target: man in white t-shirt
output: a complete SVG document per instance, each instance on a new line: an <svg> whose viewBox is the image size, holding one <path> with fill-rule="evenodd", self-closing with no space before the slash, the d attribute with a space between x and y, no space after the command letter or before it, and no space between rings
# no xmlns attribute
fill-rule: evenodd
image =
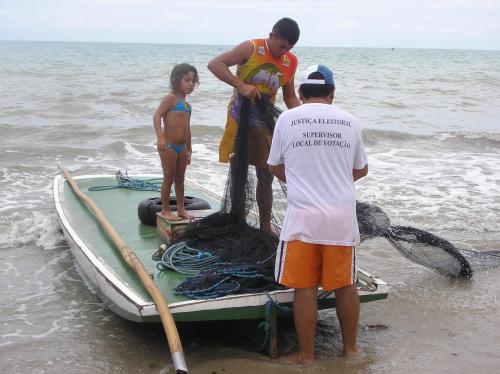
<svg viewBox="0 0 500 374"><path fill-rule="evenodd" d="M367 175L368 167L358 120L351 114L332 105L335 89L332 71L323 65L314 65L303 71L298 94L303 105L284 112L276 123L268 162L271 173L287 184L287 209L281 233L276 259L275 275L278 282L294 289L294 319L299 342L299 350L284 357L284 361L303 364L314 361L315 335L317 316L317 292L319 284L326 290L334 290L336 298L336 308L342 332L344 355L356 352L357 325L359 317L359 301L356 285L357 281L355 247L360 240L356 214L356 194L354 181Z"/></svg>

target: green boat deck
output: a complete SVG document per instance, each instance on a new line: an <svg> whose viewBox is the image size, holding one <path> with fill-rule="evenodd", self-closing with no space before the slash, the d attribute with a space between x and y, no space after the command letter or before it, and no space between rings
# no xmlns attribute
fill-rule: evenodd
<svg viewBox="0 0 500 374"><path fill-rule="evenodd" d="M122 188L97 191L89 191L89 187L117 185L116 180L111 177L76 179L79 188L94 201L120 236L142 261L146 269L152 274L160 290L165 296L169 303L184 301L188 298L174 295L173 289L187 277L176 272L168 271L161 272L156 268L157 262L152 259L152 255L156 252L162 242L157 236L156 227L143 225L138 218L137 209L140 202L150 197L159 197L159 193L152 191L138 191ZM71 226L78 230L79 237L85 238L86 244L99 259L121 280L130 287L145 300L152 300L140 282L134 271L129 268L112 242L101 228L92 213L70 188L65 188L61 200L65 200L62 205ZM207 201L214 210L219 210L220 202L209 195L186 185L185 196L198 196Z"/></svg>

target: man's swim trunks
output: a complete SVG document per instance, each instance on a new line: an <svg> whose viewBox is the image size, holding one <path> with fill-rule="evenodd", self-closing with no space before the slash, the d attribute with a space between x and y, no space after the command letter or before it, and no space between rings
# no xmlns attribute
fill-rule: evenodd
<svg viewBox="0 0 500 374"><path fill-rule="evenodd" d="M295 240L296 241L280 241L278 246L275 270L275 278L279 283L291 288L307 288L316 287L321 284L323 289L329 291L355 284L357 280L356 254L355 247L315 244L307 243Z"/></svg>

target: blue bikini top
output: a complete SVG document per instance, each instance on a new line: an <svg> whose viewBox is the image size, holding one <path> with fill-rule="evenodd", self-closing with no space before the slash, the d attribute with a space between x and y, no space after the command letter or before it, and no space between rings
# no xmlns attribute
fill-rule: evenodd
<svg viewBox="0 0 500 374"><path fill-rule="evenodd" d="M190 113L190 108L183 100L178 97L177 99L178 99L177 103L174 107L170 109L170 112L183 112Z"/></svg>

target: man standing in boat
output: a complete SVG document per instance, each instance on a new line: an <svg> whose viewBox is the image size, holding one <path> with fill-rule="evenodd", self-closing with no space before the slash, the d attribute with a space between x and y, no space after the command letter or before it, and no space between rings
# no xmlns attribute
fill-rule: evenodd
<svg viewBox="0 0 500 374"><path fill-rule="evenodd" d="M294 85L294 76L298 61L296 56L290 52L298 40L300 32L297 23L289 18L283 18L274 25L268 38L250 40L243 42L231 50L221 54L209 62L208 69L219 79L234 87L234 92L228 107L227 121L224 133L219 148L219 161L228 163L233 155L242 101L242 96L252 100L264 98L274 103L278 89L282 88L284 102L289 109L299 106L300 102L296 95ZM254 165L257 177L256 198L259 210L260 222L260 228L271 234L272 184L273 177L268 170L267 161L272 136L264 126L257 120L258 116L254 112L250 117L250 131L248 151L249 164ZM232 74L229 68L237 64L236 75Z"/></svg>
<svg viewBox="0 0 500 374"><path fill-rule="evenodd" d="M318 285L322 286L325 291L335 291L337 313L342 333L344 355L356 353L357 326L359 315L359 300L356 286L357 276L355 247L359 242L359 232L356 214L356 194L354 182L367 174L368 166L358 120L352 115L332 105L335 89L332 71L323 65L313 65L304 71L301 77L299 96L304 105L282 113L276 124L268 161L270 170L274 175L287 184L287 207L276 258L275 274L277 282L294 289L293 314L299 342L299 350L282 358L286 362L306 364L314 361Z"/></svg>

